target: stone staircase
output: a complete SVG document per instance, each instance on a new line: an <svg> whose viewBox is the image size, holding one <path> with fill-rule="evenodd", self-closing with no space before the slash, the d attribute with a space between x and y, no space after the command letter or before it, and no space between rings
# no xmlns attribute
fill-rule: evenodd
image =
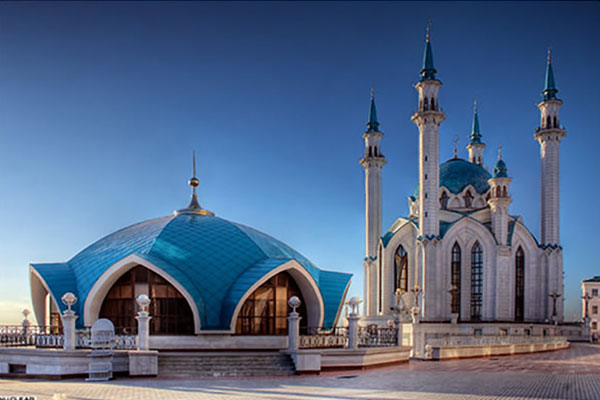
<svg viewBox="0 0 600 400"><path fill-rule="evenodd" d="M273 351L268 352L159 352L158 361L158 377L239 377L262 376L288 376L296 374L292 358L288 355Z"/></svg>

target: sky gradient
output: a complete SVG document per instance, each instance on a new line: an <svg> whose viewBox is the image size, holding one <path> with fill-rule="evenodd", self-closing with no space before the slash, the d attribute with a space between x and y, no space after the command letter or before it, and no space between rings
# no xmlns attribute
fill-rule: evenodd
<svg viewBox="0 0 600 400"><path fill-rule="evenodd" d="M475 96L479 98L479 119L486 148L485 165L492 167L500 144L512 181L510 214L522 216L525 224L539 239L540 189L539 145L532 137L538 124L548 44L552 42L554 71L567 135L561 145L561 241L563 245L567 320L580 317L580 280L600 274L595 252L599 247L600 127L600 45L597 28L600 12L599 2L442 2L438 3L384 2L283 3L109 2L1 2L0 7L0 278L0 324L21 321L20 310L30 307L28 263L66 261L92 242L126 225L169 214L189 202L192 149L197 153L200 203L221 217L260 229L295 248L320 267L354 273L350 295L362 296L362 260L364 256L364 178L360 160L371 86L375 88L380 128L385 133L381 147L388 161L383 170L383 232L399 217L408 215L407 199L417 183L418 130L409 119L417 104L416 84L422 60L426 22L432 20L432 43L437 76L441 81L440 104L447 116L440 129L440 163L452 157L454 138L459 135L459 156L465 158Z"/></svg>

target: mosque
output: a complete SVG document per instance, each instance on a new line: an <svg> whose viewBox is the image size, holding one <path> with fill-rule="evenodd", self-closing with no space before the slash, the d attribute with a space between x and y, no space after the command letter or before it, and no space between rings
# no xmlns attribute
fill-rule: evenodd
<svg viewBox="0 0 600 400"><path fill-rule="evenodd" d="M419 132L419 172L417 189L408 199L410 215L397 219L387 231L382 234L381 171L386 162L381 145L383 134L379 129L373 94L371 100L370 116L364 136L365 150L360 162L365 171L365 256L363 264L364 282L364 323L384 323L392 318L398 307L418 312L422 322L491 322L540 323L563 320L563 266L559 232L559 147L566 130L559 124L559 109L562 103L557 94L549 51L542 99L538 106L542 118L532 137L541 145L541 239L537 240L523 222L522 218L509 212L513 194L510 190L511 176L500 151L492 172L485 167L484 158L485 147L476 104L468 146L468 160L460 159L455 152L454 157L440 164L439 155L439 128L445 117L438 94L443 83L436 78L432 48L428 30L420 81L414 86L418 92L418 110L411 117Z"/></svg>
<svg viewBox="0 0 600 400"><path fill-rule="evenodd" d="M196 189L199 183L195 175L188 182L193 187L191 201L187 207L167 216L146 221L124 228L97 241L64 263L30 264L30 280L33 309L39 325L61 326L61 316L66 307L59 299L67 292L73 292L78 299L74 309L78 316L77 327L91 326L98 318L110 318L118 332L135 333L137 328L135 299L140 293L150 296L150 330L153 347L180 347L178 343L190 347L283 347L273 336L287 335L289 310L287 302L291 296L298 296L302 302L298 311L301 316L301 331L309 327L332 327L338 319L351 279L351 274L321 270L294 249L266 234L241 224L224 219L201 207L197 198ZM231 341L232 336L247 337L245 341ZM195 336L195 341L176 338ZM168 338L157 342L160 337Z"/></svg>

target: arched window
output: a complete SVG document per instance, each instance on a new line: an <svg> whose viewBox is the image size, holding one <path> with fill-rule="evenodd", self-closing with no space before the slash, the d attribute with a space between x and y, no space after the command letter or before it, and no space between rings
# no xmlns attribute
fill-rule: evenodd
<svg viewBox="0 0 600 400"><path fill-rule="evenodd" d="M436 110L435 105L435 101L433 97L431 99L431 108L432 110Z"/></svg>
<svg viewBox="0 0 600 400"><path fill-rule="evenodd" d="M449 197L445 191L442 191L442 193L440 197L440 203L441 209L446 210L448 205Z"/></svg>
<svg viewBox="0 0 600 400"><path fill-rule="evenodd" d="M404 291L408 291L408 255L403 246L399 245L396 251L394 258L395 284L395 289L400 289Z"/></svg>
<svg viewBox="0 0 600 400"><path fill-rule="evenodd" d="M556 116L554 116L554 128L558 128L559 127L558 120Z"/></svg>
<svg viewBox="0 0 600 400"><path fill-rule="evenodd" d="M427 111L429 109L428 98L425 98L424 101L424 110Z"/></svg>
<svg viewBox="0 0 600 400"><path fill-rule="evenodd" d="M178 290L158 274L142 266L138 265L122 275L112 287L103 301L99 317L109 319L114 324L116 332L137 332L137 322L135 318L138 308L135 300L141 293L149 296L151 300L148 311L151 317L150 324L150 334L187 334L192 335L194 331L194 324L192 311L187 301Z"/></svg>
<svg viewBox="0 0 600 400"><path fill-rule="evenodd" d="M468 189L463 198L464 198L465 208L467 208L471 207L471 202L472 204L473 197L469 190Z"/></svg>
<svg viewBox="0 0 600 400"><path fill-rule="evenodd" d="M372 148L370 145L368 151L368 156L371 157L372 155Z"/></svg>
<svg viewBox="0 0 600 400"><path fill-rule="evenodd" d="M551 128L551 117L549 116L547 116L547 119L546 128Z"/></svg>
<svg viewBox="0 0 600 400"><path fill-rule="evenodd" d="M452 249L451 266L451 286L450 290L451 296L451 313L459 314L460 312L461 281L461 250L459 244L455 243Z"/></svg>
<svg viewBox="0 0 600 400"><path fill-rule="evenodd" d="M516 253L515 258L515 321L524 321L524 294L525 272L525 257L523 249L519 247Z"/></svg>
<svg viewBox="0 0 600 400"><path fill-rule="evenodd" d="M236 333L248 335L283 335L288 333L288 324L287 317L290 311L287 303L290 297L295 296L301 299L301 304L297 311L301 317L301 331L306 331L306 324L307 318L305 302L298 287L290 274L284 271L276 275L264 283L249 296L244 303L238 315L236 326Z"/></svg>
<svg viewBox="0 0 600 400"><path fill-rule="evenodd" d="M478 241L472 246L471 257L471 320L480 320L482 315L483 291L483 251Z"/></svg>

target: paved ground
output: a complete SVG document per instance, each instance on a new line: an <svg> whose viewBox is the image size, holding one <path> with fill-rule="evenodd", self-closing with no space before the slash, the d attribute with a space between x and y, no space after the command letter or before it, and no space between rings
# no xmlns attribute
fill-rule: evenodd
<svg viewBox="0 0 600 400"><path fill-rule="evenodd" d="M575 344L568 350L519 356L433 362L412 362L398 366L359 372L330 373L313 377L261 378L220 380L208 379L186 380L162 379L136 379L122 378L106 383L86 383L81 380L56 381L0 380L0 397L33 395L40 399L64 400L121 399L283 399L306 400L397 399L467 400L500 399L559 399L600 400L600 345Z"/></svg>

